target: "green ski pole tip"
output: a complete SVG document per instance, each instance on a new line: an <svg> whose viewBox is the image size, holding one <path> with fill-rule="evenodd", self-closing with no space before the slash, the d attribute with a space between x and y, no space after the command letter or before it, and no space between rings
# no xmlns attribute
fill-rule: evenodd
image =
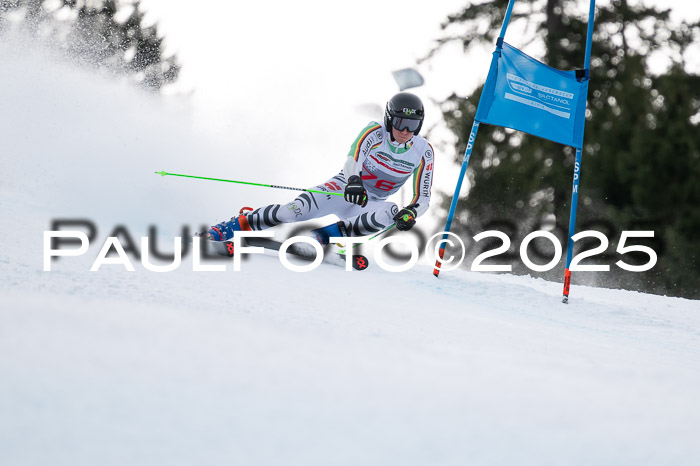
<svg viewBox="0 0 700 466"><path fill-rule="evenodd" d="M155 173L160 175L162 176L166 176L168 173L164 171L159 171L161 172L155 172Z"/></svg>

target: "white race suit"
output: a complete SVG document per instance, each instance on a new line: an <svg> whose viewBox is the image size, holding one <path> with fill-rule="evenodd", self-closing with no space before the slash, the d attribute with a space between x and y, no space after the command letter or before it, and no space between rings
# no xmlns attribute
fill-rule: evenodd
<svg viewBox="0 0 700 466"><path fill-rule="evenodd" d="M385 200L396 192L412 177L413 195L410 205L414 205L418 216L428 210L430 200L434 162L434 151L428 141L420 135L415 135L405 145L391 140L389 132L380 123L372 122L360 132L352 144L343 170L336 176L311 189L326 192L344 193L347 178L353 175L361 175L368 197L368 203L364 208L346 201L343 196L328 194L304 192L287 204L274 204L259 208L245 215L251 230L261 230L285 223L299 222L334 214L344 223L349 236L363 236L379 232L394 223L393 217L397 214L398 208L395 203Z"/></svg>

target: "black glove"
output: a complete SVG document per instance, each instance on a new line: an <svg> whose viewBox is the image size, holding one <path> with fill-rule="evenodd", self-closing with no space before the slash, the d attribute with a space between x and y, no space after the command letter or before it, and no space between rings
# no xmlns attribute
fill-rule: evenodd
<svg viewBox="0 0 700 466"><path fill-rule="evenodd" d="M367 193L360 176L353 175L348 178L348 183L345 188L344 195L344 199L348 202L359 205L362 207L366 207L368 200Z"/></svg>
<svg viewBox="0 0 700 466"><path fill-rule="evenodd" d="M393 218L396 223L396 228L401 231L405 231L409 230L414 226L416 222L416 218L417 214L415 205L410 205L405 207L396 214Z"/></svg>

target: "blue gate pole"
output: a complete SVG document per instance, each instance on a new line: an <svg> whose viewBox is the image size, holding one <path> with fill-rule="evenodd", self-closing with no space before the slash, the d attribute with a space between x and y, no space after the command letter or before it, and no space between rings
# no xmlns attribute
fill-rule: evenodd
<svg viewBox="0 0 700 466"><path fill-rule="evenodd" d="M567 254L562 303L568 304L571 280L571 275L570 266L573 254L573 237L575 233L575 223L577 210L578 192L580 179L582 156L582 148L576 148L576 154L574 170L574 176L572 192L572 201L570 214L569 231L567 245ZM587 35L584 61L585 79L589 79L590 61L593 31L594 27L595 4L595 0L591 0L589 6L589 16L587 28Z"/></svg>
<svg viewBox="0 0 700 466"><path fill-rule="evenodd" d="M474 120L465 152L457 184L454 192L443 235L441 244L433 273L435 277L439 276L442 260L444 256L446 245L445 241L447 240L448 236L456 209L463 180L465 175L472 151L480 122L476 120Z"/></svg>
<svg viewBox="0 0 700 466"><path fill-rule="evenodd" d="M567 245L567 255L562 303L568 303L571 278L570 266L573 255L573 237L575 233L575 226L577 210L578 192L580 178L582 155L582 150L577 147L574 170L570 217L568 238Z"/></svg>
<svg viewBox="0 0 700 466"><path fill-rule="evenodd" d="M471 130L460 173L452 200L440 246L433 273L435 277L439 276L440 270L446 247L446 243L456 208L462 184L464 178L476 137L480 122L475 119ZM495 63L495 54L500 54L502 47L503 41L511 16L515 0L510 0L506 11L497 43L489 74L490 75Z"/></svg>

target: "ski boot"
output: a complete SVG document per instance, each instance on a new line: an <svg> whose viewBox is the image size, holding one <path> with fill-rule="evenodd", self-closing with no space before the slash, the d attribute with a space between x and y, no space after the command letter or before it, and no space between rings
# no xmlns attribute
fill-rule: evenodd
<svg viewBox="0 0 700 466"><path fill-rule="evenodd" d="M212 226L204 236L208 239L214 241L226 241L232 239L235 231L252 231L245 215L242 214L237 217L233 217L228 221L223 222L216 225Z"/></svg>
<svg viewBox="0 0 700 466"><path fill-rule="evenodd" d="M349 235L344 222L340 221L339 222L320 228L312 230L311 233L321 245L325 246L329 244L331 237L348 237ZM332 248L334 253L345 263L345 256L350 254L352 267L356 270L365 270L368 266L368 261L366 257L360 254L352 254L357 251L352 249L352 246L348 249L340 243L336 243Z"/></svg>
<svg viewBox="0 0 700 466"><path fill-rule="evenodd" d="M311 233L320 244L326 246L329 242L331 237L347 237L349 236L346 228L344 222L340 221L339 222L320 228L312 230Z"/></svg>

